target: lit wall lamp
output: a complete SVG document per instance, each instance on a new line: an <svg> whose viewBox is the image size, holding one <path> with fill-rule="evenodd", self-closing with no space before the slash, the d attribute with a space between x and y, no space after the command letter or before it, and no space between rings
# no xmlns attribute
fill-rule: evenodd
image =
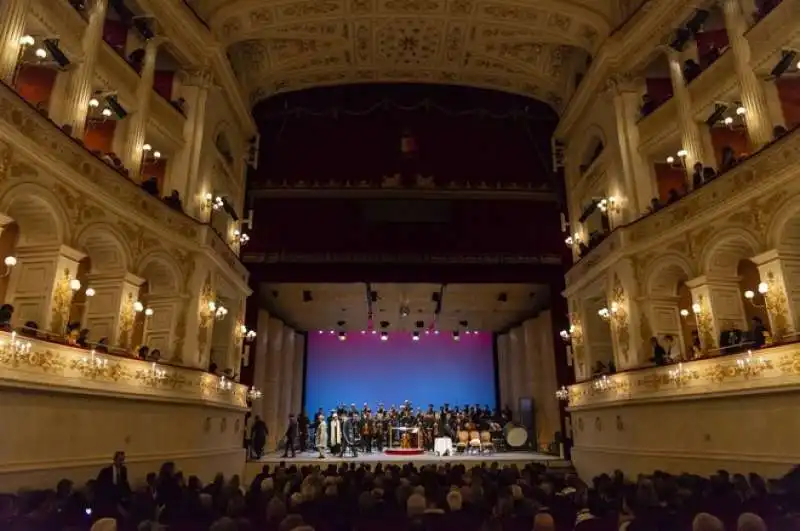
<svg viewBox="0 0 800 531"><path fill-rule="evenodd" d="M555 395L558 400L564 402L568 402L569 400L569 390L564 386L563 386L555 392Z"/></svg>
<svg viewBox="0 0 800 531"><path fill-rule="evenodd" d="M69 283L69 288L74 292L72 293L77 293L81 291L82 286L81 282L77 279L71 279ZM86 287L84 292L87 297L92 297L97 293L94 289L90 287Z"/></svg>
<svg viewBox="0 0 800 531"><path fill-rule="evenodd" d="M248 390L247 395L248 400L252 401L260 399L263 395L262 391L261 391L254 386L253 386Z"/></svg>
<svg viewBox="0 0 800 531"><path fill-rule="evenodd" d="M210 193L206 193L202 205L205 210L218 210L222 209L224 205L224 199L220 196L215 196Z"/></svg>
<svg viewBox="0 0 800 531"><path fill-rule="evenodd" d="M677 152L677 159L672 156L667 156L666 162L671 166L686 169L686 164L685 160L688 155L688 150L682 149ZM676 166L676 160L678 160L678 164Z"/></svg>
<svg viewBox="0 0 800 531"><path fill-rule="evenodd" d="M241 246L248 244L250 237L246 234L237 229L233 231L233 242L234 244L238 243Z"/></svg>
<svg viewBox="0 0 800 531"><path fill-rule="evenodd" d="M751 290L744 291L744 296L752 306L763 309L766 308L766 305L760 305L754 302L755 293ZM757 287L758 293L764 296L768 293L769 289L769 285L765 282L760 282Z"/></svg>
<svg viewBox="0 0 800 531"><path fill-rule="evenodd" d="M153 309L149 308L150 307L145 307L143 303L139 301L133 303L133 308L136 313L144 313L145 316L148 317L152 316L154 313Z"/></svg>
<svg viewBox="0 0 800 531"><path fill-rule="evenodd" d="M228 309L223 305L215 301L209 301L208 306L209 310L216 320L223 320L228 313Z"/></svg>
<svg viewBox="0 0 800 531"><path fill-rule="evenodd" d="M243 323L240 327L240 332L241 336L245 341L250 342L256 337L257 333L253 330L249 330Z"/></svg>
<svg viewBox="0 0 800 531"><path fill-rule="evenodd" d="M613 196L610 196L606 198L602 198L598 203L598 207L601 212L606 213L610 213L615 214L619 212L620 207L619 203L619 199Z"/></svg>
<svg viewBox="0 0 800 531"><path fill-rule="evenodd" d="M17 264L17 260L15 256L6 256L3 263L4 267L2 274L0 274L0 278L9 276L13 268Z"/></svg>
<svg viewBox="0 0 800 531"><path fill-rule="evenodd" d="M569 329L565 329L561 330L559 334L561 338L565 343L569 343L571 342L572 334L574 333L575 327L574 325L570 325Z"/></svg>

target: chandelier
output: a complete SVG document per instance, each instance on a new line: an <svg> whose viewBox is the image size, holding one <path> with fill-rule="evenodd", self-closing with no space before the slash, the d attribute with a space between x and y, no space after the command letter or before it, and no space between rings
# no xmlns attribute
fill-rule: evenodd
<svg viewBox="0 0 800 531"><path fill-rule="evenodd" d="M248 400L252 401L260 399L263 395L262 391L261 391L254 386L253 386L248 390L247 395Z"/></svg>
<svg viewBox="0 0 800 531"><path fill-rule="evenodd" d="M567 402L569 401L569 390L564 386L563 386L555 392L555 394L556 398L560 401Z"/></svg>

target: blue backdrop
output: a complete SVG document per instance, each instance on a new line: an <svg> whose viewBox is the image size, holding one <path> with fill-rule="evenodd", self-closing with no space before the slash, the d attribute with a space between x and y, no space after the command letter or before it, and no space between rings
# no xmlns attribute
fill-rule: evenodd
<svg viewBox="0 0 800 531"><path fill-rule="evenodd" d="M492 408L496 407L495 368L492 337L490 333L462 335L461 341L454 341L450 333L422 335L419 341L413 341L410 332L389 333L389 341L381 341L378 334L349 333L346 341L340 341L336 334L308 332L305 391L305 408L310 413L322 407L327 411L341 402L348 404L355 403L360 408L365 401L374 409L379 401L387 407L408 400L424 408L433 403L437 408L445 402L454 405L473 404L487 404Z"/></svg>

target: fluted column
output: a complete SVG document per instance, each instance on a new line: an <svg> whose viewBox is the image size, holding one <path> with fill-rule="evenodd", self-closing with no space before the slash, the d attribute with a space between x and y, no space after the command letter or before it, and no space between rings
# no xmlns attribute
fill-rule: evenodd
<svg viewBox="0 0 800 531"><path fill-rule="evenodd" d="M88 23L83 35L81 49L82 54L73 70L69 72L65 91L57 101L53 101L51 117L57 124L70 126L72 137L82 139L86 128L86 122L92 91L92 84L96 62L102 42L103 31L107 10L107 0L94 0L89 10Z"/></svg>
<svg viewBox="0 0 800 531"><path fill-rule="evenodd" d="M26 19L30 4L30 0L4 0L0 9L0 77L6 84L11 84L19 60L20 48L20 40L25 31Z"/></svg>
<svg viewBox="0 0 800 531"><path fill-rule="evenodd" d="M129 119L123 162L130 172L131 176L135 181L139 180L144 153L142 148L145 142L146 130L150 112L150 106L153 89L158 48L163 41L162 37L154 37L145 44L145 55L136 92L136 108Z"/></svg>
<svg viewBox="0 0 800 531"><path fill-rule="evenodd" d="M262 397L253 401L252 406L252 413L259 416L266 421L267 417L266 412L267 397L273 384L269 378L269 374L267 370L268 358L269 323L270 317L268 312L264 310L258 310L256 330L257 335L255 341L250 347L250 363L254 365L253 374L253 385L258 389L262 391ZM267 425L271 429L273 426Z"/></svg>
<svg viewBox="0 0 800 531"><path fill-rule="evenodd" d="M512 397L508 366L509 358L510 342L508 334L497 335L498 378L500 401L500 409L513 406L513 397Z"/></svg>
<svg viewBox="0 0 800 531"><path fill-rule="evenodd" d="M266 371L266 383L264 392L265 408L265 415L264 419L269 427L268 448L273 449L277 447L280 425L284 423L279 420L280 400L280 388L281 372L283 364L282 353L284 323L277 319L270 317L268 325L268 345Z"/></svg>
<svg viewBox="0 0 800 531"><path fill-rule="evenodd" d="M742 12L740 0L724 0L723 5L724 17L730 44L734 55L736 72L738 80L742 104L746 111L744 117L752 147L757 150L772 140L772 126L766 96L763 87L750 62L751 58L750 44L745 36L747 29L747 22Z"/></svg>
<svg viewBox="0 0 800 531"><path fill-rule="evenodd" d="M297 412L291 411L291 403L293 391L293 385L294 381L293 377L295 350L295 340L296 332L287 326L284 326L283 332L282 357L282 361L280 381L280 416L279 423L282 427L282 432L285 431L288 416Z"/></svg>
<svg viewBox="0 0 800 531"><path fill-rule="evenodd" d="M209 71L203 70L186 74L180 93L186 102L186 119L183 132L184 144L174 161L171 161L170 168L164 188L165 195L169 194L174 188L184 200L184 207L190 214L197 205L196 198L200 192L197 185L201 157L205 135L205 121L209 90L213 85L213 77Z"/></svg>
<svg viewBox="0 0 800 531"><path fill-rule="evenodd" d="M303 408L303 381L305 346L305 336L301 334L296 334L295 339L295 347L294 364L292 377L293 381L292 390L291 411L295 413L300 413Z"/></svg>
<svg viewBox="0 0 800 531"><path fill-rule="evenodd" d="M704 153L703 143L698 123L694 119L691 98L683 73L683 67L679 53L669 48L668 57L670 72L674 95L678 109L682 142L681 148L686 151L685 162L688 180L691 176L694 164L699 161L711 166L713 161Z"/></svg>

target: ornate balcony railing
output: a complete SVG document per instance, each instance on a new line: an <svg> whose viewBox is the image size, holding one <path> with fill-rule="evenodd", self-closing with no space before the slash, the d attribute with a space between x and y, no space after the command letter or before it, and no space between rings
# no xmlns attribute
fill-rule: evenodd
<svg viewBox="0 0 800 531"><path fill-rule="evenodd" d="M800 344L794 343L733 355L698 360L677 364L636 370L605 376L573 385L568 388L568 402L570 409L601 407L642 401L687 398L707 394L766 392L800 388Z"/></svg>
<svg viewBox="0 0 800 531"><path fill-rule="evenodd" d="M0 378L3 386L34 389L45 391L109 395L141 399L203 403L225 407L247 408L247 387L224 378L206 372L81 349L28 337L14 333L0 332Z"/></svg>

